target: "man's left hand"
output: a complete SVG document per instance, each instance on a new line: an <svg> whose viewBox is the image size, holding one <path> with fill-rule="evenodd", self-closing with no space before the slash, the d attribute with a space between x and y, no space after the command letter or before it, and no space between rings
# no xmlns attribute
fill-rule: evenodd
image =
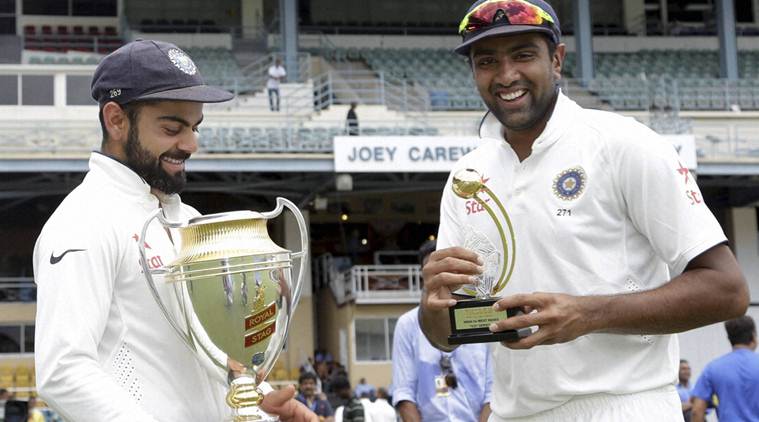
<svg viewBox="0 0 759 422"><path fill-rule="evenodd" d="M490 328L492 332L498 332L506 330L516 330L528 327L537 326L538 330L531 335L513 342L501 342L504 346L513 349L528 349L538 345L564 343L586 334L592 331L589 323L591 315L587 314L585 305L590 298L554 293L534 293L530 294L517 294L500 299L495 305L499 311L509 308L519 308L523 310L524 314L504 319L493 323Z"/></svg>
<svg viewBox="0 0 759 422"><path fill-rule="evenodd" d="M295 390L294 386L288 386L280 390L275 390L265 395L263 400L260 405L263 410L270 414L279 416L281 422L318 422L318 416L303 404L294 399L295 395Z"/></svg>

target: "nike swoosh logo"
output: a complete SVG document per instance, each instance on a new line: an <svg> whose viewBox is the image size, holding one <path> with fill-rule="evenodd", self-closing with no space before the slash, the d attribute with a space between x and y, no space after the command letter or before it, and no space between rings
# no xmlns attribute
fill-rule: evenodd
<svg viewBox="0 0 759 422"><path fill-rule="evenodd" d="M60 255L55 257L54 253L51 253L50 260L50 264L54 265L61 261L64 256L70 252L86 251L86 249L69 249L65 251Z"/></svg>

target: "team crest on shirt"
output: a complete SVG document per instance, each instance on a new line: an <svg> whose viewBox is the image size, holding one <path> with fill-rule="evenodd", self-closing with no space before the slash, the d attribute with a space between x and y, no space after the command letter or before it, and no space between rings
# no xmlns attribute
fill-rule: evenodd
<svg viewBox="0 0 759 422"><path fill-rule="evenodd" d="M180 70L185 73L189 75L194 75L197 71L196 66L189 56L181 50L174 48L168 49L168 56L172 63Z"/></svg>
<svg viewBox="0 0 759 422"><path fill-rule="evenodd" d="M565 170L555 177L553 184L553 191L556 196L563 200L569 201L577 199L584 191L586 183L586 173L582 167L578 166Z"/></svg>

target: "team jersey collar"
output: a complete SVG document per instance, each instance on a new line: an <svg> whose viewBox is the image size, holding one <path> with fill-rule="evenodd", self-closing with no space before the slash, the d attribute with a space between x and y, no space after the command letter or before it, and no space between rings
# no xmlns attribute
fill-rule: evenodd
<svg viewBox="0 0 759 422"><path fill-rule="evenodd" d="M532 149L533 153L537 152L550 146L556 142L566 130L566 128L572 120L573 116L580 107L560 91L551 116L548 121L544 130L536 139L533 144ZM504 140L503 132L503 128L500 122L492 113L488 113L484 118L480 126L480 137Z"/></svg>
<svg viewBox="0 0 759 422"><path fill-rule="evenodd" d="M143 198L158 206L159 200L163 204L173 205L178 204L180 200L178 195L163 195L159 198L151 194L151 189L148 183L131 169L119 161L101 153L96 151L91 154L89 162L90 171L96 174L100 177L107 179L117 188L126 195L133 195Z"/></svg>

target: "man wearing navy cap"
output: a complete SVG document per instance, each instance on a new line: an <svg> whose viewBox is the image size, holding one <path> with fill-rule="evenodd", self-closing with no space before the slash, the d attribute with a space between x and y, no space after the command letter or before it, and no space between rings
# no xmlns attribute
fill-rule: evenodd
<svg viewBox="0 0 759 422"><path fill-rule="evenodd" d="M185 162L197 149L197 129L203 119L203 103L228 101L234 96L228 92L205 85L193 61L178 47L161 41L139 40L119 48L101 61L92 79L92 96L99 104L99 114L103 135L101 150L91 154L88 172L82 183L68 195L46 223L36 243L34 253L35 280L38 286L35 346L37 385L40 396L67 420L79 422L96 421L221 421L231 414L224 401L228 370L238 371L243 368L215 347L196 321L190 321L199 342L219 362L228 362L227 370L217 368L207 356L191 352L163 316L145 282L139 262L137 242L144 242L150 264L159 266L171 259L173 251L170 237L160 225L149 227L147 239L140 239L142 224L159 206L168 220L185 219L199 214L194 209L182 203L178 194L185 185ZM317 417L293 399L294 388L267 393L261 408L279 415L283 421L315 421ZM178 315L179 303L162 282L156 287L170 313Z"/></svg>
<svg viewBox="0 0 759 422"><path fill-rule="evenodd" d="M743 315L749 299L746 283L718 222L707 208L692 174L683 166L671 144L637 121L608 112L583 109L560 92L559 83L565 51L558 18L549 4L539 0L479 0L469 9L458 28L464 42L455 50L468 58L478 90L489 110L479 130L484 143L455 164L452 175L463 169L475 169L491 192L502 201L510 222L504 238L513 240L508 251L501 249L501 238L491 217L486 212L472 212L452 191L450 177L442 197L438 249L423 268L424 288L419 322L430 342L443 351L450 351L448 308L457 302L461 286L474 284L485 269L481 257L461 246L475 241L494 245L501 257L497 266L514 265L507 283L498 288L495 309L520 308L524 314L492 323L491 332L537 327L531 334L516 341L492 344L494 375L490 421L664 421L683 420L676 386L679 356L675 333Z"/></svg>

